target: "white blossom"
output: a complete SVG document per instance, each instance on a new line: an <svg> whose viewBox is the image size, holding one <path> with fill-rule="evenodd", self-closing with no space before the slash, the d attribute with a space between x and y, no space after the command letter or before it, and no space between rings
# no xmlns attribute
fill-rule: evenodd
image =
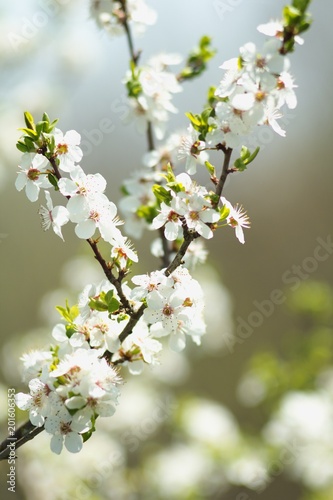
<svg viewBox="0 0 333 500"><path fill-rule="evenodd" d="M25 153L22 157L19 165L20 169L14 185L19 192L25 188L26 195L31 202L37 201L39 194L41 188L50 188L52 186L48 179L47 172L52 168L47 158L41 154Z"/></svg>

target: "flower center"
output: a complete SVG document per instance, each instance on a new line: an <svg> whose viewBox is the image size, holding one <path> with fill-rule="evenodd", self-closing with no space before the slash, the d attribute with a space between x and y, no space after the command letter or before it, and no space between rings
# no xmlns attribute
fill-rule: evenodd
<svg viewBox="0 0 333 500"><path fill-rule="evenodd" d="M176 212L172 211L170 211L168 215L168 221L173 222L177 222L179 218L178 214Z"/></svg>
<svg viewBox="0 0 333 500"><path fill-rule="evenodd" d="M71 430L70 423L66 422L61 422L60 429L60 433L63 435L65 435L72 431Z"/></svg>
<svg viewBox="0 0 333 500"><path fill-rule="evenodd" d="M168 304L166 304L163 309L163 314L167 316L171 316L172 315L174 311L172 307Z"/></svg>
<svg viewBox="0 0 333 500"><path fill-rule="evenodd" d="M34 181L38 180L40 173L40 171L38 169L34 168L30 168L27 174L28 179L32 181Z"/></svg>
<svg viewBox="0 0 333 500"><path fill-rule="evenodd" d="M60 154L64 154L68 153L68 145L66 144L61 144L61 143L57 145L57 153Z"/></svg>
<svg viewBox="0 0 333 500"><path fill-rule="evenodd" d="M189 217L192 221L196 221L199 220L199 213L196 211L190 211L189 213Z"/></svg>
<svg viewBox="0 0 333 500"><path fill-rule="evenodd" d="M255 97L256 101L260 102L264 100L266 95L265 92L261 91L258 91L255 95Z"/></svg>

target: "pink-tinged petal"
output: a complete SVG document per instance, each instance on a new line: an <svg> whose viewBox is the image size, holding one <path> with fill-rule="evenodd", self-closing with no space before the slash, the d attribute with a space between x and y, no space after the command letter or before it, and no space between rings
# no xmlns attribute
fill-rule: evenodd
<svg viewBox="0 0 333 500"><path fill-rule="evenodd" d="M95 222L90 219L86 220L78 223L75 228L75 232L78 237L82 239L88 239L92 237L94 235L96 228Z"/></svg>
<svg viewBox="0 0 333 500"><path fill-rule="evenodd" d="M106 186L106 181L104 177L100 174L96 174L92 175L88 175L87 178L86 184L88 189L93 192L102 192L105 190Z"/></svg>

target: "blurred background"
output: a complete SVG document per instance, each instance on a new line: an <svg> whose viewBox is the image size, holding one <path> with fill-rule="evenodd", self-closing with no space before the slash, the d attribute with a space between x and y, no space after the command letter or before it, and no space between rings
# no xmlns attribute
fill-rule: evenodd
<svg viewBox="0 0 333 500"><path fill-rule="evenodd" d="M208 304L208 333L201 349L190 346L181 357L168 355L158 374L147 374L141 379L129 380L114 425L115 432L105 429L105 439L92 436L83 466L77 457L51 456L45 436L40 436L20 450L17 471L17 489L21 498L44 498L149 498L271 500L279 499L326 500L333 498L333 449L313 449L301 434L296 451L283 454L289 436L286 430L299 414L307 414L314 429L321 423L311 411L319 407L332 416L330 369L333 270L331 241L332 236L332 67L328 59L333 40L331 25L333 3L312 2L313 27L304 34L305 43L290 56L297 89L298 107L286 113L283 125L288 134L284 139L269 131L257 134L256 143L262 147L259 155L246 172L230 176L223 192L229 201L242 204L251 218L251 229L245 232L246 245L240 245L232 231L221 232L209 244L209 266L197 271L197 277L203 281ZM0 6L0 57L1 69L0 130L0 272L1 356L4 414L6 410L7 386L23 390L19 375L20 355L28 349L48 345L53 322L57 321L53 307L75 297L84 284L102 277L83 243L75 238L71 227L64 227L65 242L41 229L38 208L14 187L20 153L15 148L25 109L38 119L45 110L51 118L59 117L61 130L77 129L84 141L82 166L87 174L100 172L108 180L107 195L117 204L122 180L141 167L141 159L146 149L146 140L133 125L125 125L122 116L126 95L121 82L128 68L128 52L124 36L113 38L99 30L89 14L89 1L11 1ZM186 111L201 112L209 85L217 85L222 77L221 63L238 54L238 48L249 40L261 45L265 37L255 30L258 25L280 17L284 0L162 1L150 0L148 4L158 12L158 22L135 40L135 47L142 50L142 62L159 52L176 52L186 56L204 33L212 37L217 53L200 79L187 83L173 101L180 112L171 118L169 132L184 130L187 126ZM107 454L111 448L118 454L104 474L98 461L92 467L101 474L94 483L85 483L92 456ZM141 257L137 273L151 271L159 264L151 259L146 239L134 243ZM148 422L154 410L152 400L165 409L152 431L133 432L139 422ZM83 490L57 491L57 481L70 482L73 475ZM293 405L299 409L287 419L283 432L275 429ZM104 119L112 120L110 132L99 134ZM37 471L49 459L47 481ZM198 443L198 434L204 435L209 427L217 432ZM141 411L133 422L128 416L134 406ZM188 463L188 469L178 476L176 465ZM322 426L326 443L333 429ZM4 499L8 493L5 481L0 487ZM332 464L324 475L320 464ZM1 464L2 479L6 474L6 463ZM323 438L319 430L312 444ZM289 392L296 400L283 400ZM220 438L224 445L212 450ZM121 429L123 442L116 441Z"/></svg>

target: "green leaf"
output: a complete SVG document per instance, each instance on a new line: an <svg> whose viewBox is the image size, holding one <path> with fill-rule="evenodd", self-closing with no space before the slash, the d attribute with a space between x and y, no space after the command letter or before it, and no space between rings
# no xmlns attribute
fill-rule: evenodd
<svg viewBox="0 0 333 500"><path fill-rule="evenodd" d="M17 149L21 152L24 153L29 152L29 148L28 147L23 141L18 141L16 144Z"/></svg>
<svg viewBox="0 0 333 500"><path fill-rule="evenodd" d="M210 175L215 177L216 175L215 167L208 161L205 161L205 165L207 169L210 174Z"/></svg>
<svg viewBox="0 0 333 500"><path fill-rule="evenodd" d="M230 212L230 209L225 205L223 205L220 209L220 221L221 221L225 220L228 216Z"/></svg>
<svg viewBox="0 0 333 500"><path fill-rule="evenodd" d="M48 126L46 131L47 133L51 133L55 127L59 120L60 119L55 119L52 123L48 123Z"/></svg>
<svg viewBox="0 0 333 500"><path fill-rule="evenodd" d="M194 127L196 129L201 126L201 119L200 115L195 115L189 112L186 112L185 115L187 116Z"/></svg>
<svg viewBox="0 0 333 500"><path fill-rule="evenodd" d="M47 148L49 153L53 154L56 148L55 139L54 135L49 133L44 132L43 131L42 136L47 146Z"/></svg>
<svg viewBox="0 0 333 500"><path fill-rule="evenodd" d="M48 179L51 184L52 184L56 191L58 191L59 190L58 185L58 179L51 173L48 174Z"/></svg>
<svg viewBox="0 0 333 500"><path fill-rule="evenodd" d="M37 150L36 149L34 142L30 137L26 136L22 138L27 147L30 152L33 151Z"/></svg>
<svg viewBox="0 0 333 500"><path fill-rule="evenodd" d="M66 301L66 307L58 306L56 306L56 309L59 313L67 322L72 324L79 313L79 309L77 305L70 307L67 300Z"/></svg>
<svg viewBox="0 0 333 500"><path fill-rule="evenodd" d="M136 215L140 218L144 219L148 224L151 224L153 220L158 214L158 212L156 206L148 205L141 205L136 211Z"/></svg>
<svg viewBox="0 0 333 500"><path fill-rule="evenodd" d="M210 47L211 42L211 38L207 36L204 36L200 39L198 47L194 48L192 52L189 55L185 66L180 74L180 79L190 79L200 75L207 67L207 62L215 55L216 51Z"/></svg>
<svg viewBox="0 0 333 500"><path fill-rule="evenodd" d="M106 303L102 300L94 299L95 298L90 298L88 305L92 310L96 310L100 312L103 312L108 311L108 307Z"/></svg>
<svg viewBox="0 0 333 500"><path fill-rule="evenodd" d="M152 191L156 198L159 203L163 202L169 205L172 199L172 195L169 190L168 190L164 187L157 184L156 184L152 187Z"/></svg>
<svg viewBox="0 0 333 500"><path fill-rule="evenodd" d="M108 311L110 313L112 313L118 310L119 308L120 302L113 296L114 294L113 290L109 290L106 294L105 297L105 301L107 305Z"/></svg>
<svg viewBox="0 0 333 500"><path fill-rule="evenodd" d="M50 120L48 114L45 112L44 112L42 117L42 121L43 121L49 124L50 122Z"/></svg>
<svg viewBox="0 0 333 500"><path fill-rule="evenodd" d="M35 130L35 125L34 120L31 114L27 111L25 112L24 113L24 117L25 123L27 128L31 130Z"/></svg>
<svg viewBox="0 0 333 500"><path fill-rule="evenodd" d="M242 146L241 151L241 156L234 163L235 168L240 171L244 171L247 167L256 157L260 149L260 147L256 148L252 154L249 149L245 146Z"/></svg>
<svg viewBox="0 0 333 500"><path fill-rule="evenodd" d="M42 132L46 131L47 123L45 121L41 121L36 124L36 132L39 138Z"/></svg>
<svg viewBox="0 0 333 500"><path fill-rule="evenodd" d="M293 0L292 4L293 6L294 7L303 13L306 11L311 1L312 0Z"/></svg>
<svg viewBox="0 0 333 500"><path fill-rule="evenodd" d="M20 128L17 130L19 130L23 132L33 139L34 141L38 140L38 136L39 137L35 130L32 130L28 128Z"/></svg>
<svg viewBox="0 0 333 500"><path fill-rule="evenodd" d="M215 107L216 103L218 100L217 96L215 95L216 89L216 87L214 86L210 86L208 90L207 97L207 101L210 107L213 108Z"/></svg>

